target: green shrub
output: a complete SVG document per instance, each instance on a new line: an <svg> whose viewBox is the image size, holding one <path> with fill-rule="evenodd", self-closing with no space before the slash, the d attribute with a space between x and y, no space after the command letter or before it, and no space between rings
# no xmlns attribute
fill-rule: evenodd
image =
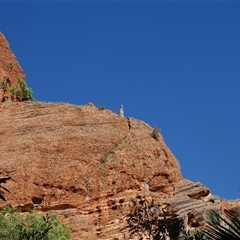
<svg viewBox="0 0 240 240"><path fill-rule="evenodd" d="M19 77L18 76L17 81L20 87L12 87L10 88L10 92L15 100L22 101L33 100L33 95L32 97L33 92L31 88L27 87L26 82L22 79Z"/></svg>
<svg viewBox="0 0 240 240"><path fill-rule="evenodd" d="M107 108L104 106L98 106L98 109L101 110L105 110Z"/></svg>
<svg viewBox="0 0 240 240"><path fill-rule="evenodd" d="M100 161L102 163L106 163L108 158L111 154L115 154L115 152L111 150L106 152L101 156Z"/></svg>
<svg viewBox="0 0 240 240"><path fill-rule="evenodd" d="M29 212L24 216L19 213L14 209L8 207L3 210L0 214L0 239L3 240L68 240L72 239L70 229L65 225L61 223L58 218L55 214L47 216L38 215L34 212Z"/></svg>
<svg viewBox="0 0 240 240"><path fill-rule="evenodd" d="M8 88L8 85L6 81L5 81L1 83L1 89L4 91L2 92L6 92Z"/></svg>
<svg viewBox="0 0 240 240"><path fill-rule="evenodd" d="M152 134L151 132L151 137L157 140L158 136L158 135L161 131L156 125L153 129Z"/></svg>
<svg viewBox="0 0 240 240"><path fill-rule="evenodd" d="M13 68L13 63L11 61L7 61L5 64L8 71L8 72L12 70Z"/></svg>

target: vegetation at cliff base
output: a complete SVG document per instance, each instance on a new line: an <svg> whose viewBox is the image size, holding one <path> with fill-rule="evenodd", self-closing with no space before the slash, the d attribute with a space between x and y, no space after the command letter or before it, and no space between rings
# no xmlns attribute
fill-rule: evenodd
<svg viewBox="0 0 240 240"><path fill-rule="evenodd" d="M177 213L173 211L171 206L168 206L164 209L152 199L152 201L148 201L145 197L138 196L132 200L132 204L130 206L130 212L126 218L129 237L140 240L146 239L153 240L202 240L240 240L240 215L239 210L226 210L222 213L211 210L208 212L207 217L200 228L192 228L187 230L184 218L179 217ZM126 234L124 234L125 238L126 239Z"/></svg>
<svg viewBox="0 0 240 240"><path fill-rule="evenodd" d="M178 240L182 231L184 230L184 220L178 216L173 210L168 211L164 210L160 205L155 204L154 200L150 201L138 195L135 200L132 201L132 205L130 207L131 211L127 216L127 227L130 233L130 238L134 237L141 240L142 239L161 240L165 240L169 239L174 240Z"/></svg>
<svg viewBox="0 0 240 240"><path fill-rule="evenodd" d="M221 214L215 211L210 211L204 229L201 231L192 232L188 232L188 237L185 239L190 240L239 240L240 238L240 216L239 212L233 211L229 210L231 211L226 211L225 213Z"/></svg>
<svg viewBox="0 0 240 240"><path fill-rule="evenodd" d="M56 214L46 215L48 216L39 215L34 212L30 212L23 215L19 213L14 208L6 207L0 214L0 239L3 240L72 240L71 233L69 227L61 223Z"/></svg>

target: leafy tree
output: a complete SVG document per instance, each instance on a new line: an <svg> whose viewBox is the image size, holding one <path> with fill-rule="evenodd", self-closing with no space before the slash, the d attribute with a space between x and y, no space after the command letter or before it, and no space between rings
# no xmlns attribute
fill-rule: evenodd
<svg viewBox="0 0 240 240"><path fill-rule="evenodd" d="M179 239L180 233L183 231L184 225L183 219L179 218L177 214L173 211L166 211L155 204L153 198L151 202L148 201L144 198L138 196L138 200L132 202L131 211L128 215L127 218L128 227L130 232L130 237L137 236L140 240L145 238L153 240L164 240L168 239L175 240Z"/></svg>
<svg viewBox="0 0 240 240"><path fill-rule="evenodd" d="M46 216L38 215L34 212L28 213L24 216L17 212L15 209L7 207L0 214L0 239L3 240L68 240L72 239L71 235L70 230L67 226L61 223L60 222L56 215L52 215Z"/></svg>

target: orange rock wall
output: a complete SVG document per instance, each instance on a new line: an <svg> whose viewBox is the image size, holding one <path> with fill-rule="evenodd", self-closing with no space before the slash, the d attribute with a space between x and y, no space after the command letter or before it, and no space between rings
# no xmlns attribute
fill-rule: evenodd
<svg viewBox="0 0 240 240"><path fill-rule="evenodd" d="M199 183L194 183L182 177L179 163L167 146L159 133L154 139L151 135L153 130L149 125L133 118L123 118L111 111L98 109L92 104L78 106L66 104L57 104L33 102L26 102L18 103L10 101L2 102L0 114L0 146L1 158L0 177L12 176L10 180L3 186L11 191L5 194L6 202L0 201L0 208L9 205L17 208L21 211L35 210L41 213L57 213L63 221L69 225L75 240L90 239L114 240L129 239L129 234L126 228L126 217L130 210L129 203L138 196L145 197L149 199L154 198L156 203L172 207L185 221L186 226L193 227L198 227L209 209L220 210L232 208L239 208L239 201L229 202L212 195L210 189ZM24 78L24 74L11 50L4 36L0 33L0 84L6 76L14 87L16 83L15 80L17 76ZM6 62L12 62L13 66L11 70L6 68Z"/></svg>
<svg viewBox="0 0 240 240"><path fill-rule="evenodd" d="M112 221L119 223L114 227L119 234L119 226L126 223L122 220L127 209L128 202L137 194L143 192L157 194L163 198L171 196L174 188L174 184L182 179L179 164L160 136L158 142L151 137L152 128L143 122L133 119L125 119L108 110L100 110L92 106L73 106L65 104L47 104L27 103L3 103L0 118L1 169L6 176L10 171L12 178L6 185L11 192L6 194L7 203L1 202L1 207L7 204L17 207L23 211L34 209L41 211L58 211L71 226L77 239L86 239L84 234L91 235L91 239L100 239L101 234L105 240L110 235L115 234L112 228Z"/></svg>
<svg viewBox="0 0 240 240"><path fill-rule="evenodd" d="M15 56L12 51L11 52L10 46L4 35L0 32L0 89L4 80L8 79L9 83L9 87L16 86L18 86L16 79L18 77L19 77L25 80L25 75ZM3 94L5 96L9 98L11 94L9 92L9 88L8 91Z"/></svg>

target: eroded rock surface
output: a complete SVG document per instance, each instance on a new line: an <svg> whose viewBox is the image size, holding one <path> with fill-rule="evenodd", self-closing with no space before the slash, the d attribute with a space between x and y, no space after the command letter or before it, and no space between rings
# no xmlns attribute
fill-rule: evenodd
<svg viewBox="0 0 240 240"><path fill-rule="evenodd" d="M23 211L34 209L41 211L58 211L70 225L74 232L76 239L85 239L89 235L93 239L109 239L119 232L120 226L125 224L124 217L128 210L128 202L139 192L151 192L164 198L172 196L175 184L182 179L179 164L164 142L161 136L156 140L151 137L152 128L145 123L132 118L127 120L108 110L100 110L93 106L73 106L66 104L46 104L31 102L23 103L8 103L2 105L2 111L0 116L1 172L6 175L11 171L11 180L5 185L12 192L6 194L7 203L0 202L2 207L7 204L17 207ZM131 124L131 129L129 129L129 120Z"/></svg>
<svg viewBox="0 0 240 240"><path fill-rule="evenodd" d="M15 56L11 50L8 42L4 35L0 32L0 90L1 88L0 95L0 100L6 98L10 99L11 95L9 91L11 86L12 87L17 87L18 85L17 80L16 80L18 77L24 80L25 80L25 75Z"/></svg>
<svg viewBox="0 0 240 240"><path fill-rule="evenodd" d="M173 208L179 215L181 217L185 219L186 225L190 228L197 228L201 226L206 218L207 214L208 214L209 210L213 210L220 211L222 208L221 201L219 197L212 195L210 190L205 186L199 182L195 183L186 179L182 179L175 186L175 188L173 192L173 196L165 201L170 204Z"/></svg>
<svg viewBox="0 0 240 240"><path fill-rule="evenodd" d="M138 196L151 199L162 206L171 206L182 217L189 228L201 227L201 223L209 209L219 210L232 209L239 211L239 200L233 201L224 201L212 195L210 190L200 183L196 183L183 179L178 162L165 143L160 133L152 137L153 129L144 122L131 118L123 118L111 111L96 107L91 103L81 106L75 106L67 104L59 104L32 102L15 103L8 100L1 105L0 120L0 144L1 158L0 177L12 177L4 186L12 192L4 194L8 202L0 201L0 208L9 205L16 207L21 211L35 210L43 213L50 212L56 212L71 228L75 240L92 239L112 240L129 239L126 227L126 215L130 212L129 203ZM11 85L15 87L15 79L19 76L24 78L24 74L5 38L0 32L0 84L5 79L9 79ZM9 97L7 90L3 95Z"/></svg>

